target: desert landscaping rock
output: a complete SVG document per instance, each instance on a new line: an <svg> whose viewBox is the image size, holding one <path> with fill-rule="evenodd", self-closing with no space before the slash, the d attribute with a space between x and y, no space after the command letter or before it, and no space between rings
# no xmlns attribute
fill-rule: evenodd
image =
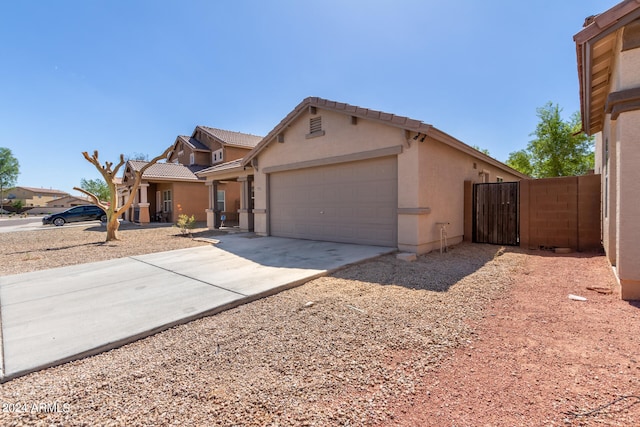
<svg viewBox="0 0 640 427"><path fill-rule="evenodd" d="M585 290L586 285L613 288L612 275L602 258L533 253L497 246L460 244L448 252L423 255L409 263L390 255L349 267L296 288L170 330L102 354L21 377L0 385L0 399L8 410L0 412L0 425L204 425L237 426L508 425L635 425L640 419L639 406L617 404L615 410L580 418L566 413L593 409L620 394L640 391L637 349L638 308L610 295ZM109 258L208 243L175 236L177 228L142 229L134 228L122 232L123 241L107 245L99 243L105 234L87 229L10 234L11 242L2 246L2 275L69 264ZM590 292L588 302L572 305L566 294ZM201 237L214 237L205 230L194 230Z"/></svg>

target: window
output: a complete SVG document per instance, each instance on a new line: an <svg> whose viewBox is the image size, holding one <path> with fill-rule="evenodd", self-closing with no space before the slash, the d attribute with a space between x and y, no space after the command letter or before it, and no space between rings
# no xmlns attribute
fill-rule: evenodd
<svg viewBox="0 0 640 427"><path fill-rule="evenodd" d="M221 149L219 149L213 152L212 153L212 163L218 163L222 161L223 161L223 150Z"/></svg>
<svg viewBox="0 0 640 427"><path fill-rule="evenodd" d="M216 209L220 211L224 212L226 207L225 204L225 191L223 190L218 190L217 193L217 204Z"/></svg>
<svg viewBox="0 0 640 427"><path fill-rule="evenodd" d="M163 211L166 212L171 212L172 208L171 191L172 190L166 190L162 192L163 196Z"/></svg>
<svg viewBox="0 0 640 427"><path fill-rule="evenodd" d="M504 182L504 179L501 177L497 176L496 178L496 182L501 183L499 182Z"/></svg>
<svg viewBox="0 0 640 427"><path fill-rule="evenodd" d="M195 155L196 154L192 153L190 155L190 165L193 165L195 162Z"/></svg>

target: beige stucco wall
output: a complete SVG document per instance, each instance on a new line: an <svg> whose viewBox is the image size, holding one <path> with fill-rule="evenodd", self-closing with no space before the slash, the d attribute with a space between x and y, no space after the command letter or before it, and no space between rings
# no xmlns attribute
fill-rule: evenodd
<svg viewBox="0 0 640 427"><path fill-rule="evenodd" d="M207 189L204 182L193 183L181 182L177 182L172 185L173 195L172 193L174 210L173 217L173 222L177 221L178 215L185 214L190 216L194 215L196 221L206 221L206 211L208 203L208 196Z"/></svg>
<svg viewBox="0 0 640 427"><path fill-rule="evenodd" d="M639 87L640 87L640 65L640 48L620 52L621 48L621 39L618 44L618 55L615 62L614 68L612 92Z"/></svg>
<svg viewBox="0 0 640 427"><path fill-rule="evenodd" d="M325 110L317 109L317 114L312 116L307 110L302 114L283 131L284 143L273 142L261 152L258 158L258 166L255 176L255 209L254 224L256 233L264 235L268 234L267 202L267 176L264 172L265 168L313 160L353 154L378 149L406 145L405 134L404 130L359 118L356 125L351 124L351 116ZM322 125L325 135L307 139L306 136L309 132L309 118L322 116Z"/></svg>
<svg viewBox="0 0 640 427"><path fill-rule="evenodd" d="M47 193L46 188L41 192L36 192L17 187L7 190L5 188L4 197L6 197L10 194L14 195L16 199L12 199L11 202L22 201L24 207L46 207L48 203L65 195L62 193L53 193L55 194Z"/></svg>
<svg viewBox="0 0 640 427"><path fill-rule="evenodd" d="M626 299L640 299L640 243L640 204L637 199L640 192L640 111L633 111L621 114L616 121L616 155L617 159L616 184L616 205L617 209L616 228L617 243L616 248L616 261L618 277L622 286L622 296Z"/></svg>
<svg viewBox="0 0 640 427"><path fill-rule="evenodd" d="M640 205L637 201L640 190L640 118L640 111L628 111L620 114L616 120L611 120L611 115L606 115L603 131L596 138L596 168L602 169L602 230L603 246L609 260L615 267L621 286L621 294L624 299L640 299L640 244ZM617 53L614 62L610 92L615 92L640 87L640 48L621 52L621 40L615 49ZM605 148L607 140L609 144L609 157L607 162Z"/></svg>
<svg viewBox="0 0 640 427"><path fill-rule="evenodd" d="M603 247L611 264L616 266L617 252L616 244L617 192L617 171L616 126L615 121L611 121L608 114L603 127L603 131L596 136L596 172L601 174L601 183L602 205L601 213L602 219L602 239ZM607 153L606 145L608 145L608 156Z"/></svg>
<svg viewBox="0 0 640 427"><path fill-rule="evenodd" d="M284 143L273 142L258 155L258 169L255 175L255 231L260 234L268 235L268 175L266 169L316 160L333 158L401 146L401 152L397 155L398 169L398 246L400 250L423 253L440 247L440 227L437 222L450 222L447 228L449 245L461 242L464 232L464 180L482 182L482 171L489 174L489 182L495 182L498 175L506 181L519 180L515 176L467 153L462 152L442 142L429 138L423 142L409 138L404 129L381 123L358 118L356 125L352 124L350 116L325 110L318 109L315 117L321 116L324 136L308 138L310 113L306 111L283 131Z"/></svg>
<svg viewBox="0 0 640 427"><path fill-rule="evenodd" d="M430 209L430 213L419 215L415 219L404 218L408 215L400 215L399 219L403 222L418 222L410 227L399 227L399 245L401 249L419 253L423 253L440 247L440 236L441 223L449 223L446 228L449 245L461 242L464 235L464 181L483 182L483 174L488 174L487 182L496 182L497 177L501 177L505 182L520 180L517 176L434 139L428 138L416 146L419 150L417 179L407 174L398 186L408 186L417 195L417 207L425 207ZM400 156L415 157L408 150ZM412 235L413 229L416 225L418 233ZM407 185L407 183L417 183L417 186Z"/></svg>
<svg viewBox="0 0 640 427"><path fill-rule="evenodd" d="M229 146L225 146L224 151L224 162L228 162L234 160L243 158L251 149L245 148L235 147Z"/></svg>

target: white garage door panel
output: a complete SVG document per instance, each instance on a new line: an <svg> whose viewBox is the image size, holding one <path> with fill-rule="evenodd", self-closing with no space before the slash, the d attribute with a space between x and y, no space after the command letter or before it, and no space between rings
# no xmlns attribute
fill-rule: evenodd
<svg viewBox="0 0 640 427"><path fill-rule="evenodd" d="M395 156L370 160L275 173L270 176L270 208L271 234L276 236L390 246L397 246L397 161Z"/></svg>

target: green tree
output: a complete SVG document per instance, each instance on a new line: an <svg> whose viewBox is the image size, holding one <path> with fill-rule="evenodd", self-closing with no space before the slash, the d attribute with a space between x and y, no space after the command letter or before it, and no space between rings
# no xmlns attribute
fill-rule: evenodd
<svg viewBox="0 0 640 427"><path fill-rule="evenodd" d="M526 149L510 153L509 158L506 163L515 169L536 178L583 175L594 167L593 138L583 133L579 112L574 113L567 122L560 117L561 110L558 105L548 102L545 106L537 109L537 115L539 119L535 132L530 134L536 138L529 142Z"/></svg>
<svg viewBox="0 0 640 427"><path fill-rule="evenodd" d="M533 169L531 163L531 157L529 153L525 150L518 150L520 151L513 152L509 154L509 158L506 162L507 165L520 172L533 177Z"/></svg>
<svg viewBox="0 0 640 427"><path fill-rule="evenodd" d="M102 179L88 179L81 179L80 188L86 191L95 195L102 201L106 201L110 199L109 187L106 182Z"/></svg>
<svg viewBox="0 0 640 427"><path fill-rule="evenodd" d="M1 216L4 198L4 189L15 186L19 172L19 162L13 155L11 149L4 147L0 147L0 214Z"/></svg>
<svg viewBox="0 0 640 427"><path fill-rule="evenodd" d="M486 156L491 156L491 155L488 149L484 148L480 148L480 147L476 145L472 145L472 148L476 149L478 151L483 152L481 153L488 155Z"/></svg>

